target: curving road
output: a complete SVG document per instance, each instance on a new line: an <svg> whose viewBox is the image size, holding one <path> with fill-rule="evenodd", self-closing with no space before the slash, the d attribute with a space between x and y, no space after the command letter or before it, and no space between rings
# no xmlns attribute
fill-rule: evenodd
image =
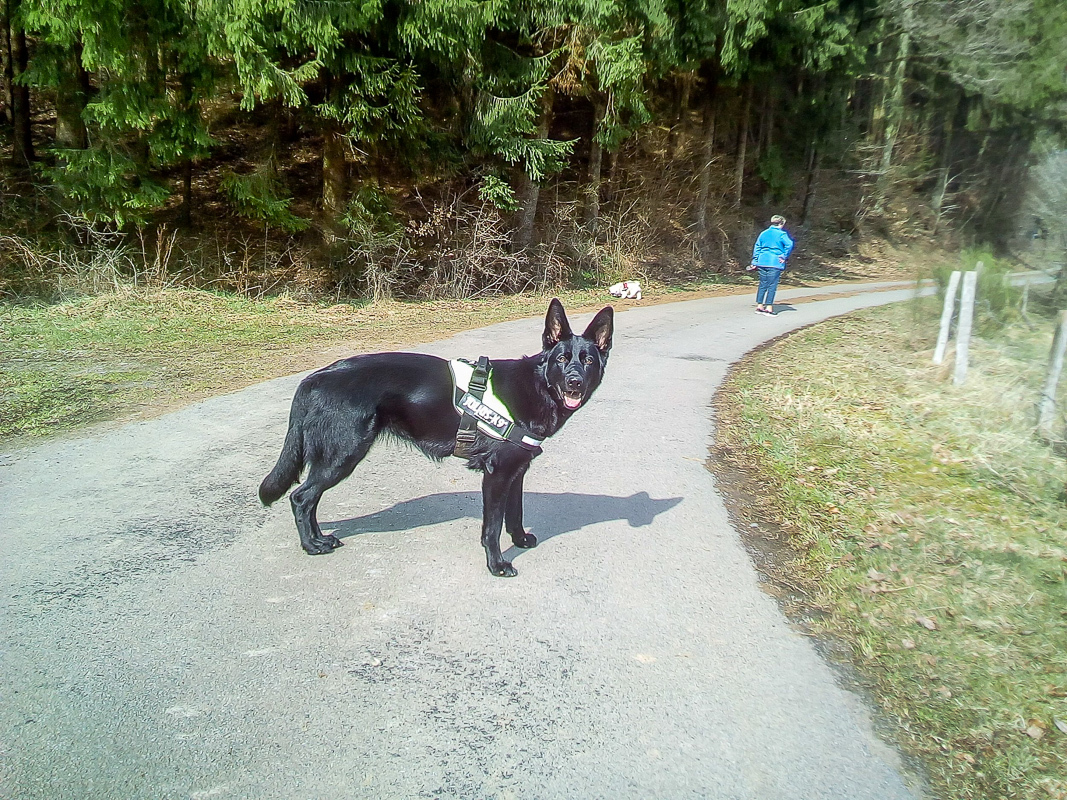
<svg viewBox="0 0 1067 800"><path fill-rule="evenodd" d="M536 550L508 552L520 574L511 580L490 577L479 545L479 479L454 460L436 465L398 446L383 445L323 501L318 518L348 545L326 557L309 558L300 550L287 503L261 509L255 487L277 457L297 376L278 379L113 431L21 450L0 460L0 795L4 800L121 798L537 798L697 798L890 800L920 796L895 754L875 736L866 710L764 592L704 464L713 433L708 404L731 364L755 346L786 331L859 308L905 299L912 290L872 285L782 291L778 301L796 303L774 319L756 315L749 295L636 308L617 315L615 344L605 382L594 399L548 444L527 478L527 523L542 542ZM538 350L542 320L528 319L464 333L422 348L439 355L509 357Z"/></svg>

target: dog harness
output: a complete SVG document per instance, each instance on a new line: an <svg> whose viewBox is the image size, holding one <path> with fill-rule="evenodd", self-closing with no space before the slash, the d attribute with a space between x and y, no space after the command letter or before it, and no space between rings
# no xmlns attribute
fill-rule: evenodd
<svg viewBox="0 0 1067 800"><path fill-rule="evenodd" d="M453 455L468 459L478 430L494 439L511 442L531 451L539 451L543 439L536 438L515 422L506 406L493 392L490 361L482 355L476 364L463 359L449 361L454 383L454 406L461 417Z"/></svg>

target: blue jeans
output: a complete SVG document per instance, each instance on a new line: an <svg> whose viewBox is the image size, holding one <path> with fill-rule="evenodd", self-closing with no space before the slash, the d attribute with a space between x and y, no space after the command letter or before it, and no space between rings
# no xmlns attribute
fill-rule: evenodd
<svg viewBox="0 0 1067 800"><path fill-rule="evenodd" d="M772 267L758 267L759 281L757 292L756 301L758 305L773 305L775 293L783 270Z"/></svg>

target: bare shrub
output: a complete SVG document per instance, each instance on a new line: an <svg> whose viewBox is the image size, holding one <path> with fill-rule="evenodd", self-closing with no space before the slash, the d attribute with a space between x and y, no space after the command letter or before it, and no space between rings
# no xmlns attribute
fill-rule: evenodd
<svg viewBox="0 0 1067 800"><path fill-rule="evenodd" d="M61 300L75 296L163 289L181 282L180 276L172 273L171 265L174 258L177 234L161 226L150 231L140 230L134 237L79 221L78 244L47 245L36 239L11 234L0 237L0 275L0 293L12 296L29 295Z"/></svg>
<svg viewBox="0 0 1067 800"><path fill-rule="evenodd" d="M542 245L525 252L511 252L511 231L498 210L487 202L467 203L463 194L454 194L428 211L427 220L409 223L406 234L414 242L421 243L425 249L420 264L410 263L411 273L418 278L417 285L409 288L417 296L428 298L471 298L508 292L541 291L561 284L566 276L565 264L554 248Z"/></svg>
<svg viewBox="0 0 1067 800"><path fill-rule="evenodd" d="M597 237L584 240L584 251L581 256L582 263L587 265L583 276L586 280L597 284L608 285L624 280L649 280L644 265L650 262L649 246L654 237L649 220L637 208L637 200L617 213L602 215L598 221Z"/></svg>
<svg viewBox="0 0 1067 800"><path fill-rule="evenodd" d="M128 248L95 242L86 247L66 247L58 249L48 249L33 239L12 235L0 236L0 259L5 277L4 291L13 295L28 294L60 299L83 294L96 294L119 291L135 285L138 272L136 262Z"/></svg>
<svg viewBox="0 0 1067 800"><path fill-rule="evenodd" d="M611 277L652 279L670 282L690 278L708 269L721 272L735 266L731 243L723 223L736 223L737 212L725 209L722 198L734 181L713 158L712 185L702 231L694 221L700 216L696 207L700 197L698 160L702 157L702 148L681 147L674 158L665 162L661 157L670 147L669 132L657 129L643 132L627 141L619 155L601 211L592 254L596 260L582 263L586 275L594 263L600 271L601 282Z"/></svg>
<svg viewBox="0 0 1067 800"><path fill-rule="evenodd" d="M348 236L338 242L344 253L340 260L342 279L337 282L338 299L345 288L353 289L374 303L384 302L392 299L402 269L410 264L410 245L402 231L383 232L371 230L351 231ZM355 284L347 287L344 275L355 276Z"/></svg>
<svg viewBox="0 0 1067 800"><path fill-rule="evenodd" d="M140 288L158 290L169 286L177 282L177 278L171 274L171 264L178 232L168 231L166 225L157 227L149 235L143 230L138 231L138 238L140 246L140 262L135 264L133 279L135 288Z"/></svg>
<svg viewBox="0 0 1067 800"><path fill-rule="evenodd" d="M253 299L257 299L283 291L295 296L310 297L323 295L332 285L328 271L315 265L314 253L289 236L277 242L265 234L261 239L246 234L209 240L196 240L193 247L181 249L184 280L194 285L230 292Z"/></svg>

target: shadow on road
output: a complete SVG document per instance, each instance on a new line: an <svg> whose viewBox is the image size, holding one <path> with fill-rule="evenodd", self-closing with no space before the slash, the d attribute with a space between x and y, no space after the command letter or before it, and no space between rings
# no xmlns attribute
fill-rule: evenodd
<svg viewBox="0 0 1067 800"><path fill-rule="evenodd" d="M650 525L655 517L679 504L683 498L652 499L646 492L638 492L626 498L592 494L527 492L524 496L524 521L528 531L532 533L542 542L559 535L576 531L588 525L615 520L626 520L632 528ZM342 539L363 534L399 531L466 518L480 520L482 512L480 492L456 492L435 494L398 503L386 509L360 517L321 523L322 527Z"/></svg>

